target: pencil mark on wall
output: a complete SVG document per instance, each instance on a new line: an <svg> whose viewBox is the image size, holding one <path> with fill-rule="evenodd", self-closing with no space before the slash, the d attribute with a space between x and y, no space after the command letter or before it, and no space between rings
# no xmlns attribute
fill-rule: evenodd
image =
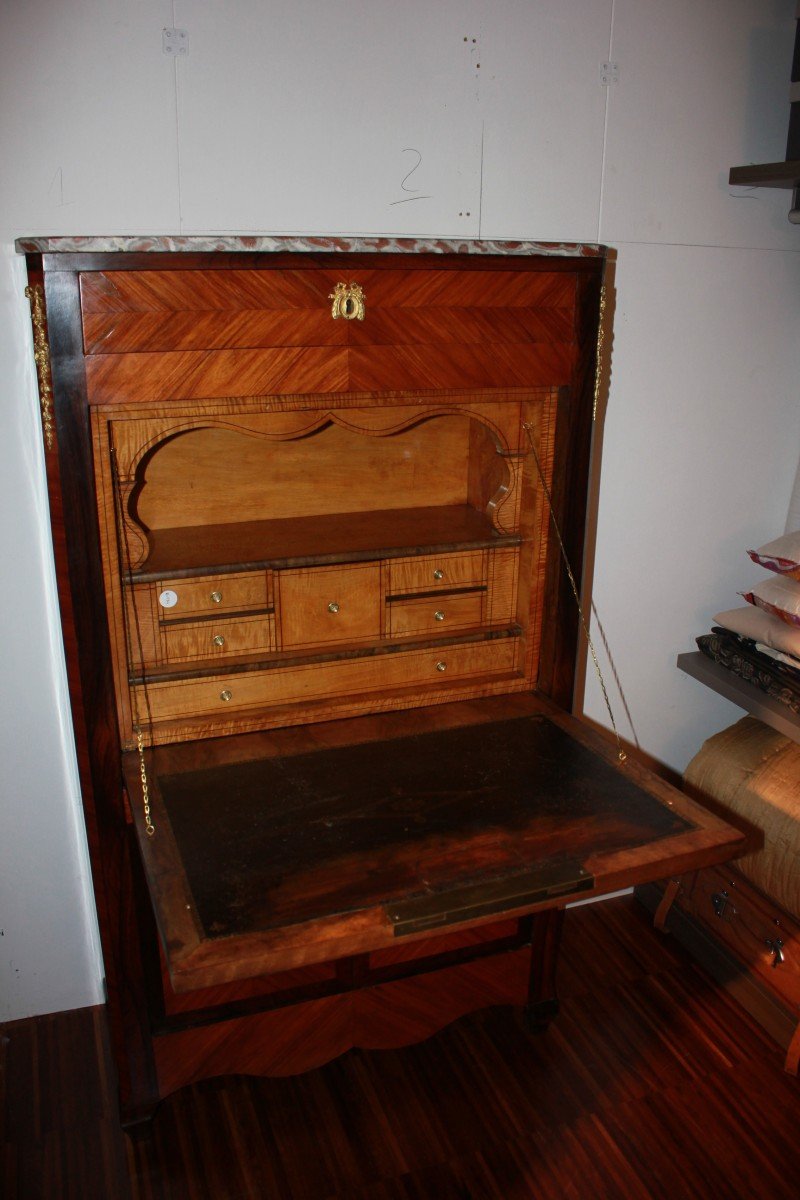
<svg viewBox="0 0 800 1200"><path fill-rule="evenodd" d="M389 203L393 206L418 200L430 199L433 196L426 194L419 194L421 189L407 186L407 182L410 178L418 169L423 161L423 157L421 153L418 149L409 147L402 150L401 153L405 154L410 153L417 156L417 160L403 178L400 185L402 191L409 193L414 193Z"/></svg>
<svg viewBox="0 0 800 1200"><path fill-rule="evenodd" d="M51 196L57 195L55 202L58 207L62 207L67 206L74 202L65 200L64 193L63 168L59 167L54 174L48 191Z"/></svg>

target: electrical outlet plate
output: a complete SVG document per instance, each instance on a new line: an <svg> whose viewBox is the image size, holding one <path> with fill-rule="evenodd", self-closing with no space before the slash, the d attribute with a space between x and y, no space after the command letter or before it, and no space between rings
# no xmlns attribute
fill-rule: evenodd
<svg viewBox="0 0 800 1200"><path fill-rule="evenodd" d="M186 29L174 28L164 28L162 31L162 52L168 56L184 56L188 55L188 32Z"/></svg>
<svg viewBox="0 0 800 1200"><path fill-rule="evenodd" d="M602 86L608 86L619 82L619 65L615 62L608 61L600 64L600 82Z"/></svg>

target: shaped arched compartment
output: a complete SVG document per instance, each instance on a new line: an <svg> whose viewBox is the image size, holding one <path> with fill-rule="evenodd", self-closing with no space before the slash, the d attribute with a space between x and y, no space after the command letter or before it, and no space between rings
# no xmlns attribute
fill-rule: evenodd
<svg viewBox="0 0 800 1200"><path fill-rule="evenodd" d="M425 416L390 411L346 412L269 414L272 419L217 419L187 426L176 423L152 430L150 439L137 449L129 466L130 483L124 506L131 567L139 581L168 573L199 574L212 570L234 571L250 566L282 568L468 547L478 549L518 540L519 510L514 467L501 429L468 413L447 411Z"/></svg>

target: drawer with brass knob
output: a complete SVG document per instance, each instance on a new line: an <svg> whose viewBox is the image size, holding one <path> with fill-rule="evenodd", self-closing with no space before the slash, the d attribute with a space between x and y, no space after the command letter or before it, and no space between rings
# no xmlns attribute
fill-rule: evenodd
<svg viewBox="0 0 800 1200"><path fill-rule="evenodd" d="M437 653L429 648L401 650L391 653L316 661L222 675L149 683L146 689L153 722L198 718L204 716L226 720L230 713L300 701L323 702L356 693L382 692L387 689L416 687L428 690L433 697L442 689L457 688L461 681L480 679L488 681L514 677L519 670L520 638L509 637L483 642L449 645ZM144 703L143 687L136 689L138 702Z"/></svg>
<svg viewBox="0 0 800 1200"><path fill-rule="evenodd" d="M428 591L435 591L481 585L485 580L487 551L477 550L393 559L389 564L389 591L393 594Z"/></svg>
<svg viewBox="0 0 800 1200"><path fill-rule="evenodd" d="M173 621L195 616L213 615L225 612L244 611L267 608L271 602L269 591L269 573L265 571L237 574L206 576L181 579L162 580L152 586L155 590L156 610L159 621Z"/></svg>
<svg viewBox="0 0 800 1200"><path fill-rule="evenodd" d="M423 636L428 635L445 635L454 630L480 626L483 622L486 598L486 589L438 596L390 599L389 607L389 633L391 637Z"/></svg>
<svg viewBox="0 0 800 1200"><path fill-rule="evenodd" d="M262 613L257 615L232 617L228 619L181 622L173 622L162 632L166 662L177 663L197 660L230 657L275 649L275 626L273 613Z"/></svg>
<svg viewBox="0 0 800 1200"><path fill-rule="evenodd" d="M280 619L280 647L285 650L377 639L381 637L381 567L377 561L300 569L289 569L276 572Z"/></svg>

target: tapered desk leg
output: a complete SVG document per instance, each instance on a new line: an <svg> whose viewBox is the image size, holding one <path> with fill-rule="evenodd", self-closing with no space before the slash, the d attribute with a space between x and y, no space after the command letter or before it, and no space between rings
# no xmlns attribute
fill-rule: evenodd
<svg viewBox="0 0 800 1200"><path fill-rule="evenodd" d="M565 909L555 908L532 915L531 957L528 1002L524 1011L526 1025L530 1032L544 1032L552 1019L557 1014L559 1007L556 991L556 969Z"/></svg>

